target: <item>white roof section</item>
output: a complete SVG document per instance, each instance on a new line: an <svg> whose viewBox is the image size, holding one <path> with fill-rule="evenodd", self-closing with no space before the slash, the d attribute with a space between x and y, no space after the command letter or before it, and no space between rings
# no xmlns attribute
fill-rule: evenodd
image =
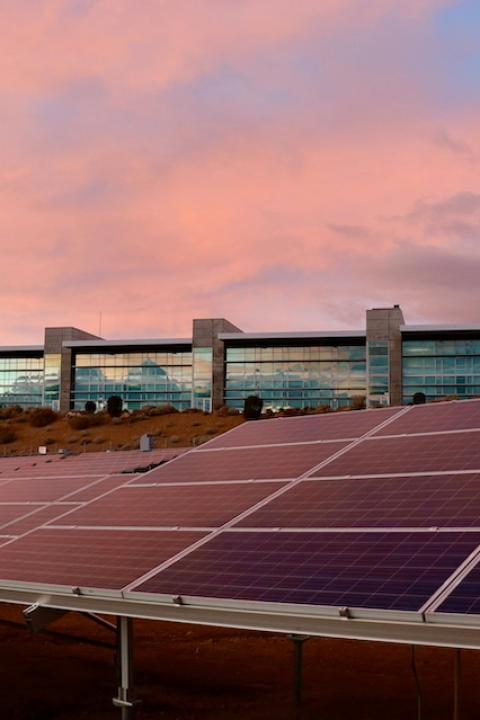
<svg viewBox="0 0 480 720"><path fill-rule="evenodd" d="M220 333L218 337L222 340L234 340L242 342L246 340L292 340L330 338L365 338L367 333L363 330L352 330L350 331L316 331L294 332L245 333Z"/></svg>
<svg viewBox="0 0 480 720"><path fill-rule="evenodd" d="M480 331L480 323L478 324L436 324L428 325L430 324L418 325L401 325L400 328L401 332L444 332L453 331L451 332L460 331Z"/></svg>
<svg viewBox="0 0 480 720"><path fill-rule="evenodd" d="M83 347L94 348L102 348L128 346L164 346L181 345L192 346L192 338L157 338L137 339L97 340L87 340L64 341L63 344L64 347L79 348Z"/></svg>
<svg viewBox="0 0 480 720"><path fill-rule="evenodd" d="M17 345L19 346L0 346L0 353L17 353L21 354L23 352L33 352L44 351L44 345L21 345L23 346Z"/></svg>

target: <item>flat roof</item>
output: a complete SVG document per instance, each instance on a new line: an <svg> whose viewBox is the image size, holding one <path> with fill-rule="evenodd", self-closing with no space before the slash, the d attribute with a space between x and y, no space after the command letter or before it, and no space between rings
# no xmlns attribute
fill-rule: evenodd
<svg viewBox="0 0 480 720"><path fill-rule="evenodd" d="M35 352L44 351L44 345L19 345L17 346L0 346L0 353L7 353L19 352L17 353L26 352Z"/></svg>
<svg viewBox="0 0 480 720"><path fill-rule="evenodd" d="M192 345L192 338L168 338L140 339L136 339L99 340L75 340L63 341L62 345L65 347L79 348L83 347L94 348L102 348L127 346L153 346Z"/></svg>
<svg viewBox="0 0 480 720"><path fill-rule="evenodd" d="M365 338L367 333L363 330L354 330L350 331L315 331L293 332L246 333L221 333L218 335L219 339L228 341L232 340L240 342L252 340L280 340L330 338Z"/></svg>
<svg viewBox="0 0 480 720"><path fill-rule="evenodd" d="M426 324L422 325L401 325L400 328L401 332L445 332L452 331L450 332L469 331L480 331L480 324Z"/></svg>

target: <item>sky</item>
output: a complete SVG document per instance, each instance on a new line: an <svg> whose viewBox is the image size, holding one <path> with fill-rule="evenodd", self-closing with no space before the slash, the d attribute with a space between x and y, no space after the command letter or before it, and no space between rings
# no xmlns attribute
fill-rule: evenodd
<svg viewBox="0 0 480 720"><path fill-rule="evenodd" d="M401 304L407 322L480 322L480 2L474 0L108 0L0 0L0 160L0 344L40 343L44 326L73 325L97 334L101 311L103 337L114 338L189 336L193 317L225 317L246 331L317 330L363 328L365 308Z"/></svg>

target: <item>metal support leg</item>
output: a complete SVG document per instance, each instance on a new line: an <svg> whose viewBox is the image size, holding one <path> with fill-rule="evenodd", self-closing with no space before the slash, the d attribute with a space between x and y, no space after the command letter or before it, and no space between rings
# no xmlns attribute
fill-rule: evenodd
<svg viewBox="0 0 480 720"><path fill-rule="evenodd" d="M131 618L119 617L117 620L117 654L118 676L119 680L117 697L113 699L113 704L121 709L121 720L134 720L136 712L136 703L133 692L133 673L134 669L133 654L133 622Z"/></svg>
<svg viewBox="0 0 480 720"><path fill-rule="evenodd" d="M460 720L460 690L461 668L461 650L456 648L454 659L454 707L453 716L454 720Z"/></svg>
<svg viewBox="0 0 480 720"><path fill-rule="evenodd" d="M422 694L420 682L418 673L416 653L416 648L413 644L411 647L411 663L412 671L414 678L417 697L417 720L422 720Z"/></svg>
<svg viewBox="0 0 480 720"><path fill-rule="evenodd" d="M293 634L289 636L294 645L294 704L298 707L302 702L302 692L303 658L303 643L309 638L306 636Z"/></svg>

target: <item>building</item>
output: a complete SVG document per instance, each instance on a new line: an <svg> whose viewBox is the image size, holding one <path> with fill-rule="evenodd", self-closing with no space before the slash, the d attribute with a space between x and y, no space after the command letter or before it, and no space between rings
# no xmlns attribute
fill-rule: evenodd
<svg viewBox="0 0 480 720"><path fill-rule="evenodd" d="M224 319L193 320L192 336L188 338L107 340L71 327L45 328L45 340L42 346L0 346L0 406L19 405L26 407L47 405L59 410L84 409L86 400L93 400L101 408L112 394L121 396L127 409L133 410L149 405L171 404L180 410L193 407L209 410L225 405L241 409L247 395L261 395L265 408L329 406L335 408L356 405L364 397L368 406L410 403L415 393L422 392L428 401L448 397L468 398L480 396L480 325L406 325L399 305L392 308L367 310L365 329L350 331L266 333L246 333Z"/></svg>

